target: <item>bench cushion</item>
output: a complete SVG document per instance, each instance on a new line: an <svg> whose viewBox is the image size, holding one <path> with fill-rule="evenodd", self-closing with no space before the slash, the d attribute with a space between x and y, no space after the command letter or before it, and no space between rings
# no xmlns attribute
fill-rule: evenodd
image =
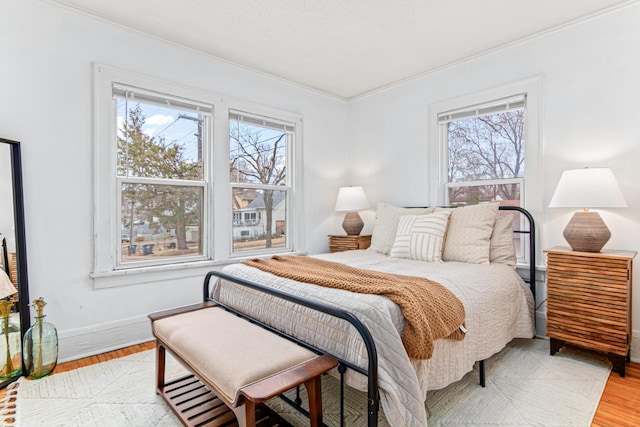
<svg viewBox="0 0 640 427"><path fill-rule="evenodd" d="M155 320L152 325L155 336L163 342L167 348L188 364L191 370L215 388L232 406L236 406L240 389L261 380L272 376L317 357L315 353L224 310L216 306Z"/></svg>

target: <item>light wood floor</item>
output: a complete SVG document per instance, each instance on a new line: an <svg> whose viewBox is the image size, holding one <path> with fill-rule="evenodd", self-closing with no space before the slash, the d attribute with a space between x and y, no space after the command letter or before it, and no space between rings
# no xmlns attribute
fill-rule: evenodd
<svg viewBox="0 0 640 427"><path fill-rule="evenodd" d="M597 427L622 426L629 427L636 426L640 426L640 364L636 363L627 363L625 377L621 378L617 373L611 373L602 396L593 421L592 426Z"/></svg>
<svg viewBox="0 0 640 427"><path fill-rule="evenodd" d="M621 378L616 372L610 375L593 421L592 427L627 427L640 426L640 363L628 363L626 369L626 378ZM59 373L102 362L155 348L153 341L86 358L60 364L55 368L53 375ZM0 398L4 395L4 391L0 391Z"/></svg>

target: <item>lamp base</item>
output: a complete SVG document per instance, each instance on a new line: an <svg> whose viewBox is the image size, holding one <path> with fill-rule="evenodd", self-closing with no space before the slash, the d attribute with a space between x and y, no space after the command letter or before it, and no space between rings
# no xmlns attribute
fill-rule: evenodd
<svg viewBox="0 0 640 427"><path fill-rule="evenodd" d="M343 221L342 226L345 231L348 235L359 235L362 230L364 226L364 223L361 218L357 212L347 212Z"/></svg>
<svg viewBox="0 0 640 427"><path fill-rule="evenodd" d="M599 252L611 237L610 231L600 216L597 212L588 212L576 212L564 230L563 235L571 247L573 251L592 252Z"/></svg>

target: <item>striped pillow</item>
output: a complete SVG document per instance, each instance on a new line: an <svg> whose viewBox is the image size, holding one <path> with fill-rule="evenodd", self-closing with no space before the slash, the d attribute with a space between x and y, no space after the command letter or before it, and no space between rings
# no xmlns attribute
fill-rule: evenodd
<svg viewBox="0 0 640 427"><path fill-rule="evenodd" d="M441 212L423 215L406 215L400 217L395 240L390 252L391 257L406 258L430 262L441 262L444 239L451 211Z"/></svg>

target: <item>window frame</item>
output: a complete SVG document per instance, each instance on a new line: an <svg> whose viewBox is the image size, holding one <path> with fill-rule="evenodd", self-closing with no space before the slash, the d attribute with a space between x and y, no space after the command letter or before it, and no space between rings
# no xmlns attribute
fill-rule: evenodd
<svg viewBox="0 0 640 427"><path fill-rule="evenodd" d="M524 178L505 178L503 179L492 179L482 180L466 181L446 182L444 188L444 205L451 205L451 201L449 199L449 188L474 187L508 184L520 184L520 204L524 207L525 199Z"/></svg>
<svg viewBox="0 0 640 427"><path fill-rule="evenodd" d="M94 288L100 288L158 282L193 277L201 277L214 266L224 265L249 257L249 254L233 254L231 250L233 218L229 180L229 110L251 111L256 114L295 123L295 145L288 160L291 165L289 172L292 180L290 193L290 247L286 249L280 248L279 252L304 253L302 178L302 119L300 115L182 85L161 80L108 66L103 64L93 63L93 152L94 181L93 222L93 270L90 276L94 281ZM114 83L189 100L212 106L212 117L203 132L208 132L207 139L209 147L204 149L205 179L203 223L206 229L203 239L206 243L205 256L189 259L174 258L172 263L148 263L117 269L119 252L117 245L121 245L120 213L113 205L120 207L118 180L116 176L117 148L114 142L117 135L115 111L112 89Z"/></svg>
<svg viewBox="0 0 640 427"><path fill-rule="evenodd" d="M527 144L526 134L528 117L527 112L527 93L520 93L501 99L488 100L480 104L468 105L456 110L451 110L444 112L438 113L438 122L440 129L440 143L443 147L441 153L443 163L447 165L443 172L446 173L444 188L444 204L451 205L450 195L448 190L452 188L486 186L515 183L520 185L520 196L519 201L520 205L524 206L525 193L524 182L524 176L519 176L507 178L480 179L476 180L449 181L450 150L449 149L449 124L456 121L474 119L495 114L508 112L521 109L524 111L525 123L524 129L525 133L525 155L524 160L526 164ZM526 175L526 166L524 170Z"/></svg>
<svg viewBox="0 0 640 427"><path fill-rule="evenodd" d="M487 104L500 99L506 99L523 93L526 98L525 149L524 178L512 178L522 179L521 190L521 207L526 208L535 218L543 214L543 190L542 186L543 176L541 165L542 135L542 76L531 78L478 92L465 95L429 105L428 110L428 138L430 142L428 150L429 182L429 191L428 198L431 206L442 206L447 204L449 184L457 186L482 185L491 185L493 180L473 181L465 181L452 183L448 182L448 148L446 130L439 122L439 115L448 112L460 110L473 106ZM524 257L518 260L518 265L526 264L530 258L525 250ZM540 254L536 254L536 259L541 259ZM536 226L541 227L541 222Z"/></svg>
<svg viewBox="0 0 640 427"><path fill-rule="evenodd" d="M117 249L115 270L126 270L138 267L168 265L197 261L204 261L210 259L209 227L209 198L210 192L206 190L210 185L210 172L212 168L208 153L212 146L212 130L214 114L213 105L208 105L202 102L176 97L174 93L170 95L112 82L113 91L123 92L111 97L122 99L129 96L127 92L131 90L136 95L131 102L135 104L139 93L142 98L141 103L148 105L162 105L162 101L170 102L175 105L177 111L188 111L194 108L202 108L203 121L202 128L202 180L194 180L167 178L124 176L115 173L117 197L116 201L117 205L116 212L122 214L122 188L124 184L146 184L162 186L185 187L196 187L202 189L202 203L201 222L200 226L202 243L202 254L160 259L144 259L127 262L122 262L122 245L117 245ZM118 234L122 233L119 226Z"/></svg>
<svg viewBox="0 0 640 427"><path fill-rule="evenodd" d="M259 249L239 250L234 250L234 238L232 234L230 244L231 258L256 256L257 255L292 251L295 246L291 237L295 234L290 226L289 218L295 210L293 207L292 192L295 182L295 176L290 176L288 172L294 170L294 162L291 160L295 157L298 123L288 120L284 120L280 117L276 117L257 113L250 110L242 110L230 108L228 127L230 127L232 120L239 121L238 117L243 118L243 122L259 126L259 122L261 121L274 123L283 127L283 131L287 134L286 149L286 175L285 182L280 185L253 183L229 182L230 191L232 195L235 188L247 189L282 191L286 193L284 199L286 211L286 217L285 246ZM259 211L256 219L257 223L261 220ZM244 117L249 117L251 120L244 120ZM247 214L243 213L243 220Z"/></svg>

